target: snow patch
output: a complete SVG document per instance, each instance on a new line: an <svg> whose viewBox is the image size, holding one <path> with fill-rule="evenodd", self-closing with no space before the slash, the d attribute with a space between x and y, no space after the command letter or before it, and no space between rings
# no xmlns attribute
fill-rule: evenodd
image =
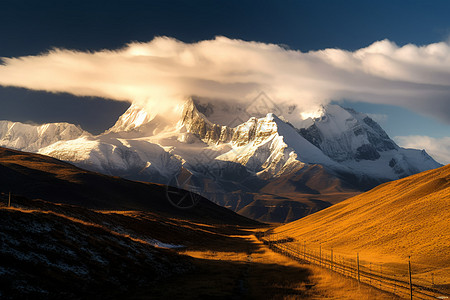
<svg viewBox="0 0 450 300"><path fill-rule="evenodd" d="M173 249L177 249L186 247L184 245L180 245L167 243L162 242L155 239L146 239L144 240L153 246L158 248Z"/></svg>

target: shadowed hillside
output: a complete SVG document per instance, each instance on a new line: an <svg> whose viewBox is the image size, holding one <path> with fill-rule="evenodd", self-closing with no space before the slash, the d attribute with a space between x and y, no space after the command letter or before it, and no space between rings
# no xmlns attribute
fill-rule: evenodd
<svg viewBox="0 0 450 300"><path fill-rule="evenodd" d="M213 203L202 197L197 206L190 210L178 210L168 202L166 195L166 187L163 185L130 181L122 178L109 176L84 170L69 164L47 156L23 152L4 148L0 148L0 192L6 193L11 192L16 195L21 195L31 199L38 198L59 203L74 204L89 208L112 210L140 210L156 212L168 215L172 217L180 217L216 223L241 224L255 224L257 223Z"/></svg>

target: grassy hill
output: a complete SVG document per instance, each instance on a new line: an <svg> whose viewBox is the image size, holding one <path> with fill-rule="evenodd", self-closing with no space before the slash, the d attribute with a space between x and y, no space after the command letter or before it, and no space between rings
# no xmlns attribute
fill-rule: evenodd
<svg viewBox="0 0 450 300"><path fill-rule="evenodd" d="M367 192L351 198L319 212L275 229L274 233L295 239L295 242L305 243L312 247L321 245L323 250L333 248L335 253L354 257L357 251L362 258L375 263L388 263L392 266L405 264L410 255L413 262L414 272L423 272L429 275L432 272L439 273L441 277L450 278L450 164L443 167L421 173L399 180L383 184Z"/></svg>

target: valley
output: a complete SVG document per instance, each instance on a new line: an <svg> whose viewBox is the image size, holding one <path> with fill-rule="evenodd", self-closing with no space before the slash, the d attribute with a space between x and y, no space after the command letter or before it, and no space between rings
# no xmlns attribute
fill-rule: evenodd
<svg viewBox="0 0 450 300"><path fill-rule="evenodd" d="M0 277L2 284L0 290L2 299L28 298L38 299L83 298L101 297L106 298L149 299L173 298L182 299L262 299L321 299L325 297L333 299L352 299L356 296L369 299L391 299L389 294L385 294L367 286L360 287L350 279L333 275L327 271L311 265L298 263L272 251L256 239L255 233L267 229L267 225L225 225L173 218L166 218L154 213L139 211L99 211L66 204L56 204L45 201L14 197L11 208L5 206L6 195L2 195L0 208L1 220L0 224L2 245L0 249L1 266Z"/></svg>

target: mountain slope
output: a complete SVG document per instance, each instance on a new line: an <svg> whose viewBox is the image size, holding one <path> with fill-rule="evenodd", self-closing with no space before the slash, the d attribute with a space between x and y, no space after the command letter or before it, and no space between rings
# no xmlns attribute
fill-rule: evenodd
<svg viewBox="0 0 450 300"><path fill-rule="evenodd" d="M171 205L167 199L167 188L162 185L130 181L122 178L108 176L84 170L53 158L41 155L0 148L0 192L8 193L9 192L31 198L39 198L55 202L79 205L90 208L114 210L141 210L157 212L175 217L183 217L218 223L254 223L249 220L202 198L197 206L188 211L179 210Z"/></svg>
<svg viewBox="0 0 450 300"><path fill-rule="evenodd" d="M277 228L274 232L310 244L321 244L323 248L334 248L336 253L346 253L353 254L359 251L363 256L375 259L391 259L395 261L405 261L410 254L415 262L441 268L450 267L450 256L442 253L448 254L450 249L450 239L448 234L450 229L450 164L437 169L420 173L403 179L383 184L367 192L346 200L326 209L304 218Z"/></svg>
<svg viewBox="0 0 450 300"><path fill-rule="evenodd" d="M137 289L145 289L172 276L185 273L192 268L192 261L163 249L155 248L154 240L131 238L128 233L118 232L119 226L111 222L113 218L79 207L60 205L54 205L41 201L35 203L14 197L13 207L8 208L0 206L0 281L0 299L90 299L101 296L101 298L126 298ZM91 219L96 215L101 221L97 223ZM116 229L108 228L105 224L114 224Z"/></svg>
<svg viewBox="0 0 450 300"><path fill-rule="evenodd" d="M322 107L321 116L312 120L313 124L308 127L300 129L300 132L311 142L323 151L327 155L336 161L340 162L351 159L362 160L377 160L380 156L377 151L398 150L399 148L389 137L379 125L366 115L355 111L351 109L346 109L336 105L328 105Z"/></svg>

